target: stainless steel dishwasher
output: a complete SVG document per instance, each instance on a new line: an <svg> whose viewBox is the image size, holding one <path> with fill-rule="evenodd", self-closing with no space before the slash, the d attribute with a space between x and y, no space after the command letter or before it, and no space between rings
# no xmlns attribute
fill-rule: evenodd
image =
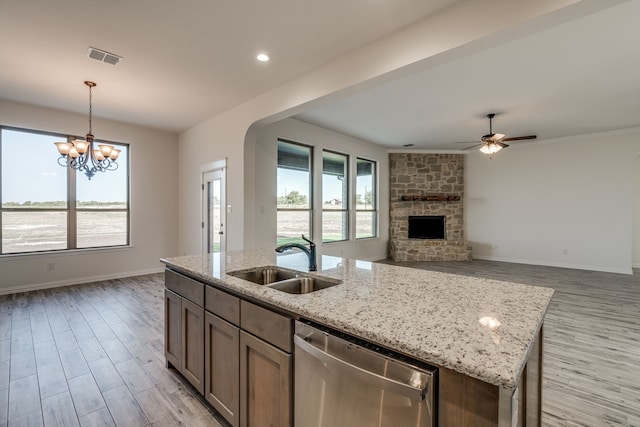
<svg viewBox="0 0 640 427"><path fill-rule="evenodd" d="M408 362L389 352L382 352L376 347L318 326L296 321L295 346L295 388L294 413L295 427L433 427L437 426L434 394L437 384L437 369Z"/></svg>

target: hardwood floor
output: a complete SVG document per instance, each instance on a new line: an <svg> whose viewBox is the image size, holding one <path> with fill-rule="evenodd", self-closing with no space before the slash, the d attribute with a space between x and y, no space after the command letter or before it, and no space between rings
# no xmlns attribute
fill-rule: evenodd
<svg viewBox="0 0 640 427"><path fill-rule="evenodd" d="M386 260L382 262L430 270L550 287L556 290L546 318L544 339L543 426L549 427L568 426L640 426L640 274L626 275L558 268L475 260L468 262L418 262L396 263Z"/></svg>
<svg viewBox="0 0 640 427"><path fill-rule="evenodd" d="M221 426L215 415L184 379L173 370L165 367L163 343L164 317L163 299L164 275L158 274L5 296L0 296L0 426L201 426Z"/></svg>
<svg viewBox="0 0 640 427"><path fill-rule="evenodd" d="M0 426L206 426L223 426L203 400L176 372L165 368L163 348L163 275L159 274L4 296L0 296ZM446 263L398 263L406 266L550 287L556 290L546 321L544 347L543 425L547 427L570 426L640 426L640 277L567 269L481 261Z"/></svg>

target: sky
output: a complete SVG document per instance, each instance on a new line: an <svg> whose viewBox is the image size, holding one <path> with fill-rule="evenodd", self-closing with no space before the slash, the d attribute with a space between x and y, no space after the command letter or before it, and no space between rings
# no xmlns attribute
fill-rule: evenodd
<svg viewBox="0 0 640 427"><path fill-rule="evenodd" d="M2 149L1 154L2 162L1 166L2 174L2 202L55 201L66 200L66 169L58 164L59 155L53 142L65 141L63 137L30 133L26 132L2 129L1 139ZM77 199L81 201L96 201L101 202L126 201L127 182L126 177L126 169L127 159L124 149L117 161L120 165L117 171L99 172L89 181L84 174L78 174L77 185Z"/></svg>

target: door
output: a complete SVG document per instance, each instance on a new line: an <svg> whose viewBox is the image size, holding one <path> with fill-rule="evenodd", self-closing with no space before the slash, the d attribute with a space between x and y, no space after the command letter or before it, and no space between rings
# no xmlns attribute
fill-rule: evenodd
<svg viewBox="0 0 640 427"><path fill-rule="evenodd" d="M203 253L216 253L225 251L226 238L224 225L226 221L225 208L226 204L225 195L225 180L226 168L222 167L214 170L207 171L202 174L203 183L202 187L203 193L203 219L202 223L203 231Z"/></svg>

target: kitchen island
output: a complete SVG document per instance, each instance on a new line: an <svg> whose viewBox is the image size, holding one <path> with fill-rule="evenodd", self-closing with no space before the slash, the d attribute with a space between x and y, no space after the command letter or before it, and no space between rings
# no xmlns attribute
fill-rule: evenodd
<svg viewBox="0 0 640 427"><path fill-rule="evenodd" d="M543 319L553 293L552 289L401 267L327 256L318 258L318 272L307 273L308 259L302 252L278 255L271 249L253 249L205 256L187 256L163 259L168 268L212 287L286 313L296 318L306 319L432 365L439 369L438 414L439 426L488 425L503 426L540 425L542 332ZM262 266L276 266L341 282L339 285L308 294L294 295L243 280L227 273L250 269Z"/></svg>

